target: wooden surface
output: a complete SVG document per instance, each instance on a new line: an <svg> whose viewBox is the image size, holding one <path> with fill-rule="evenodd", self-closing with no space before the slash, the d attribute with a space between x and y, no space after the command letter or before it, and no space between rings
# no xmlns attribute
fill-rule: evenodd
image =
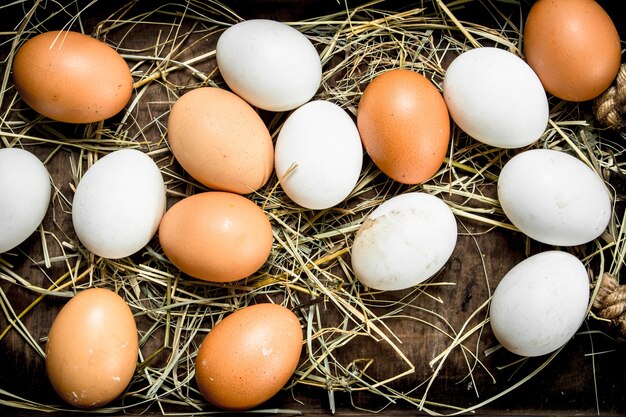
<svg viewBox="0 0 626 417"><path fill-rule="evenodd" d="M379 295L377 299L400 300L410 295L421 308L409 309L412 319L387 322L402 342L403 353L416 365L416 371L391 384L402 392L418 387L432 371L429 361L448 347L450 340L434 329L419 322L423 319L445 328L444 320L434 318L433 313L446 318L451 329L461 329L471 313L483 304L502 276L528 253L538 252L543 246L529 242L520 234L497 229L484 234L470 235L461 230L455 251L444 269L434 282L455 282L454 286L431 286L424 295L410 290ZM603 415L623 415L626 411L626 353L622 345L599 333L607 330L595 320L588 320L577 335L549 365L526 383L499 399L477 410L479 415L596 415L596 409ZM500 368L515 361L516 357L502 349L486 357L482 353L497 344L486 325L479 338L475 333L464 344L470 351L477 352L492 376L470 357L464 356L458 348L450 355L429 393L429 401L470 407L503 391L540 366L546 357L531 359L522 365ZM0 343L0 389L35 401L55 404L59 403L46 378L43 360L14 329ZM245 0L226 2L244 18L261 17L285 20L301 19L343 8L333 1L325 2L285 0L263 1ZM369 371L379 380L404 372L406 366L386 344L364 337L337 351L338 360L347 364L354 358L374 358ZM54 265L50 268L33 264L29 259L42 260L40 236L36 233L5 259L34 285L47 286L65 270L64 266ZM398 415L410 410L415 415L415 406L403 401L391 405L371 392L334 392L337 415L352 416L366 414L359 409L379 410L387 407L383 414ZM267 404L268 408L301 410L308 415L325 415L330 413L328 396L325 390L298 385L290 391L281 392ZM48 297L22 320L42 348L49 327L57 311L68 298ZM70 154L53 146L31 148L42 160L54 153L47 166L63 194L71 195ZM43 227L73 240L69 207L56 195ZM39 295L2 279L0 287L16 312L25 308ZM154 114L169 107L168 99L157 90L150 90L137 116L149 121ZM82 14L84 25L92 25L126 2L102 0ZM1 32L11 33L22 14L20 5L5 10L1 24ZM150 45L158 29L148 29L128 42L139 47ZM3 35L0 53L4 69L11 35ZM0 406L0 415L30 415L34 413ZM486 230L485 226L464 221L470 232ZM486 317L483 310L469 325L473 326ZM8 325L5 315L0 313L0 331ZM51 243L51 253L59 254L61 248ZM147 415L159 415L159 409L148 408ZM209 73L214 62L207 62L203 70ZM67 136L72 136L72 127L64 126ZM325 313L331 315L337 313L330 305ZM613 12L619 26L624 27L620 17ZM0 400L10 400L6 395L0 395ZM482 191L493 194L494 189Z"/></svg>

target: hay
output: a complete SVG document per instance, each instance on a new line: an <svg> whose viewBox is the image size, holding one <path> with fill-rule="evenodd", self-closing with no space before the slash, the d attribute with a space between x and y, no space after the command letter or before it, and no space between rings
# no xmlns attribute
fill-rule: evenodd
<svg viewBox="0 0 626 417"><path fill-rule="evenodd" d="M483 400L474 375L479 371L495 383L495 377L485 360L498 349L481 350L488 318L489 282L496 277L489 277L479 239L498 231L509 233L517 230L506 219L493 192L501 167L513 153L479 144L453 126L451 149L439 172L424 185L404 186L387 179L372 163L365 164L356 187L349 199L331 210L313 211L296 206L284 195L275 178L249 197L266 210L274 228L274 248L266 265L250 278L231 284L214 284L185 277L169 262L154 239L140 254L120 260L99 259L88 253L76 239L68 221L74 189L84 172L102 155L120 148L138 148L154 158L167 184L169 204L205 189L182 171L168 150L166 120L171 105L182 93L203 85L226 87L215 68L214 41L221 31L243 18L218 1L167 3L147 11L133 1L95 22L82 20L100 2L94 1L80 7L78 2L17 2L3 8L24 9L24 17L14 29L2 34L2 47L8 51L1 92L0 138L3 147L18 146L38 153L47 163L68 166L65 178L55 178L52 208L40 231L40 241L29 244L35 253L24 253L19 249L0 255L0 279L23 289L34 301L19 311L0 286L0 302L7 326L0 330L0 343L13 331L42 358L44 340L35 338L24 318L52 298L67 297L90 286L113 288L127 300L140 324L140 362L133 382L118 405L96 411L109 413L147 408L165 413L183 409L186 414L201 413L206 404L193 383L193 366L199 342L209 329L225 315L252 302L274 301L294 309L301 317L305 338L304 358L287 388L311 387L327 394L325 405L334 412L336 392L349 392L355 408L379 411L393 405L411 406L427 413L461 413L484 407L531 379L557 355L558 351L513 383ZM354 116L362 90L377 75L391 68L404 67L424 74L439 87L452 56L479 45L493 45L520 54L522 8L515 2L479 2L470 0L447 3L438 0L403 10L387 9L384 1L373 1L324 16L288 23L303 32L318 48L324 67L323 82L317 98L332 100ZM429 306L445 304L439 291L459 284L436 279L407 291L398 299L364 289L356 282L347 259L354 234L366 215L383 202L397 194L419 189L441 197L449 204L460 223L461 234L468 237L482 258L483 276L476 280L486 287L487 298L474 301L477 308L464 316L459 327L451 324L455 306L436 310ZM102 123L69 128L37 116L22 103L11 84L10 65L16 49L28 38L60 23L76 30L86 30L116 48L132 67L136 92L125 113ZM622 174L624 147L604 131L594 128L584 106L552 100L549 128L534 146L572 152L608 180ZM615 192L615 215L607 232L592 245L576 249L597 278L606 270L617 276L626 255L623 220L617 213L621 197ZM451 353L459 356L477 399L474 404L446 404L430 396ZM405 352L407 342L394 332L393 321L423 326L440 335L445 344L434 346L428 373ZM381 376L371 371L375 362L387 359L345 352L362 338L380 346L401 365L398 374ZM66 410L65 406L41 403L1 390L0 404L18 409L43 411ZM262 114L274 138L288 114ZM489 18L490 24L473 23L460 17L473 7ZM360 391L376 398L376 408L360 404ZM275 409L267 412L297 414L297 410ZM412 386L401 385L412 375Z"/></svg>

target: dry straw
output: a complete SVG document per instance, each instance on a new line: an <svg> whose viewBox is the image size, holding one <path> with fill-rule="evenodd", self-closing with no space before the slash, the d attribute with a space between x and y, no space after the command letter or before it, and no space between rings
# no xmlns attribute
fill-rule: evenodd
<svg viewBox="0 0 626 417"><path fill-rule="evenodd" d="M45 339L34 337L29 315L43 304L91 286L112 287L128 301L140 325L140 361L135 378L120 404L96 412L118 412L124 409L169 413L203 414L206 404L195 388L193 366L199 342L211 327L227 314L252 302L274 301L294 309L301 318L305 338L302 362L290 383L297 401L299 387L309 386L320 392L321 406L335 411L335 395L348 392L355 408L378 411L392 405L409 406L431 414L463 413L485 406L529 380L551 361L558 351L497 392L481 387L479 381L495 382L494 370L485 363L499 348L485 345L491 281L500 277L490 277L480 241L494 233L516 231L505 217L493 192L500 169L513 153L479 144L454 127L448 157L437 174L424 185L404 186L389 180L368 162L349 200L324 212L305 210L288 201L273 177L265 188L249 196L267 211L274 229L274 246L269 262L257 273L246 280L222 286L187 278L168 262L154 239L139 255L115 261L97 258L87 252L76 239L68 221L73 192L84 171L102 155L120 148L138 148L150 155L160 167L167 186L170 203L205 189L178 168L167 146L166 118L171 105L181 94L195 87L209 85L225 87L215 67L214 41L222 30L243 19L217 0L162 3L147 10L135 2L94 17L90 12L102 2L50 2L18 0L0 9L18 10L23 18L1 37L4 69L1 92L0 137L2 147L23 147L39 154L55 172L52 215L38 231L42 239L33 245L33 253L14 252L0 255L0 304L3 314L0 347L6 349L8 336L16 332L22 348L43 359ZM522 12L516 1L416 1L412 7L387 10L383 0L355 6L349 2L337 13L288 23L307 35L317 47L324 65L323 84L317 97L333 101L354 116L363 88L377 75L391 68L404 67L424 74L440 87L447 63L459 52L483 45L492 45L520 55ZM473 277L485 298L473 301L474 310L460 313L458 306L445 305L445 290L460 285L458 281L437 279L416 287L396 298L367 291L356 282L349 264L349 250L354 234L366 215L379 204L397 194L418 189L438 196L447 201L459 221L460 231L482 261L482 277ZM26 38L60 25L85 31L115 47L132 67L136 93L125 113L109 121L70 129L35 115L20 100L11 83L10 68L13 55ZM552 100L549 126L534 146L564 150L577 156L607 180L622 177L623 146L593 127L583 106ZM593 282L606 271L618 277L626 251L619 197L614 191L615 214L607 232L589 246L575 249L590 270ZM445 395L434 394L442 371L454 355L457 375L475 392L474 401L462 404L444 403ZM439 336L422 365L406 349L414 340L403 340L397 333L404 326L426 329ZM66 409L58 403L47 404L0 389L0 405L28 410L47 411ZM8 286L22 286L32 304L18 310L5 291ZM288 114L262 114L274 138ZM385 375L372 371L379 362L395 361L396 375ZM472 9L490 22L483 25L462 18ZM384 358L353 348L377 345ZM298 410L275 409L267 412L297 414ZM362 401L362 391L376 400Z"/></svg>

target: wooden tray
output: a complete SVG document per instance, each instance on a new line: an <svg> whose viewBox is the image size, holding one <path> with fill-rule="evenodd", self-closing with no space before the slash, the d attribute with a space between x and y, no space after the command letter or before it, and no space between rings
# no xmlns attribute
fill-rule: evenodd
<svg viewBox="0 0 626 417"><path fill-rule="evenodd" d="M520 365L509 366L517 357L501 349L485 357L485 351L498 345L488 325L462 343L477 354L490 374L479 364L456 348L448 357L428 393L428 401L454 405L462 409L473 407L508 389L509 393L476 409L477 415L623 415L626 411L626 357L621 344L608 337L606 325L590 318L566 347L544 367L548 357L533 358ZM459 234L457 247L446 267L433 282L454 284L428 287L428 295L407 291L378 295L379 299L397 301L412 294L415 305L430 311L410 310L411 320L391 320L387 323L401 342L397 345L414 363L415 371L389 385L402 393L424 390L422 384L433 371L430 361L448 347L452 341L433 328L420 324L419 320L435 321L443 326L443 321L433 319L433 313L441 315L455 331L461 331L466 322L471 327L485 318L485 309L470 321L471 314L480 308L503 275L517 262L546 247L529 240L519 233L465 221L468 230ZM38 411L12 407L9 393L34 402L61 406L46 377L43 359L14 328L0 342L0 415L39 415ZM281 392L264 407L270 415L272 409L299 411L306 415L331 414L332 401L338 415L363 415L372 410L382 410L382 415L422 414L415 405L403 400L393 403L371 391L334 390L331 395L326 389L297 384L292 389ZM288 21L302 20L345 10L346 4L308 0L225 1L243 18L267 18ZM380 380L403 373L407 366L388 345L368 337L357 337L348 345L335 351L337 361L345 364L358 358L372 359L369 372ZM67 270L64 265L42 266L43 253L40 234L36 233L16 250L2 257L14 266L10 269L37 287L47 287ZM72 176L69 167L71 146L53 144L28 148L43 160L48 158L47 167L55 184L64 195L71 195ZM67 301L67 297L47 296L20 321L43 349L49 327L59 308ZM8 71L8 56L19 22L34 3L25 1L0 7L3 16L0 25L0 54L3 72ZM14 282L0 270L1 307L6 308L8 302L19 314L41 294ZM42 227L66 242L74 240L69 207L56 196ZM147 125L170 107L172 100L156 85L144 94L136 114L138 125ZM86 33L94 33L99 22L127 5L127 1L96 1L82 11L80 20ZM111 39L122 42L125 48L146 48L164 28L157 23L133 30L133 37L118 39L122 31L110 31ZM457 15L490 23L488 7L470 0ZM616 2L603 1L603 6L609 11L620 31L621 38L626 40L626 24ZM68 22L77 9L75 3L66 13L42 24L51 29ZM137 13L166 6L166 2L139 1L128 12ZM162 415L156 403L129 409L131 414ZM63 130L64 135L75 138L85 132L72 126L51 124L50 128ZM181 70L167 75L180 84L194 77ZM216 66L213 58L198 65L206 75ZM48 238L49 252L54 256L61 255L61 247ZM338 314L329 300L321 300L326 307L322 310L331 317ZM8 84L2 104L3 114L14 91ZM6 126L0 125L0 148L13 139L5 135ZM210 51L217 38L217 34L206 39L202 52ZM172 406L167 410L183 413L196 412L192 407ZM529 5L525 1L520 5L499 5L527 12ZM189 19L181 21L181 31L190 30L195 21ZM401 2L381 3L381 8L407 7ZM6 314L0 314L0 332L9 324ZM38 130L29 133L36 136L55 135L51 131ZM538 370L529 381L515 388L515 383ZM620 133L604 131L603 135L621 141ZM143 349L150 351L163 342L154 341ZM494 196L494 187L485 187L481 192ZM152 128L150 141L162 140ZM18 117L36 117L26 109ZM172 205L178 198L171 194L167 204ZM583 104L583 111L590 111L590 105ZM359 3L348 1L348 7L354 7ZM614 184L622 192L624 184ZM451 414L453 409L437 410ZM72 28L81 31L76 22ZM40 11L37 19L45 19ZM269 121L272 115L262 114ZM52 10L59 5L48 4Z"/></svg>

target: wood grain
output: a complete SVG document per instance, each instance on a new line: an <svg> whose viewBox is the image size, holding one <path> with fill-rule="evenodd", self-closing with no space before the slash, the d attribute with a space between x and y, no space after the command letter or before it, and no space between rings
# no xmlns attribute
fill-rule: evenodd
<svg viewBox="0 0 626 417"><path fill-rule="evenodd" d="M417 298L420 308L407 310L410 318L385 322L401 342L401 351L417 366L414 372L392 384L400 391L406 392L425 382L434 370L429 362L449 346L451 340L433 327L423 324L422 320L453 331L473 327L486 317L486 309L466 324L467 317L485 302L504 274L517 262L543 249L538 243L529 243L521 234L497 230L476 234L486 226L460 219L460 233L456 249L446 267L423 293L407 290L377 296L378 300L396 301L409 297ZM594 416L598 407L603 415L622 415L626 410L626 358L623 347L606 337L592 333L606 329L591 319L580 331L591 333L577 335L550 364L530 381L502 398L478 410L477 415L488 416L507 414L513 416L571 415ZM545 357L530 360L519 366L501 368L517 358L502 349L485 358L484 351L498 344L486 325L480 338L475 334L463 342L468 350L455 349L446 361L429 393L429 400L469 407L499 393L539 366ZM40 402L59 403L46 378L43 358L13 329L0 342L0 389ZM47 164L55 185L61 192L54 195L51 207L44 221L44 228L68 241L74 240L69 208L60 195L70 195L74 179L71 174L72 159L77 156L65 147L50 145L30 149L43 160L50 158ZM332 1L321 4L315 1L277 0L266 1L239 0L226 2L244 18L262 17L282 20L301 19L339 10L345 6ZM406 365L388 345L363 337L337 352L339 362L348 363L357 359L372 360L369 373L380 380L406 371ZM42 259L40 235L36 232L11 255L3 255L4 259L14 265L16 271L34 285L47 287L67 270L66 266L55 264L48 268L30 261ZM385 409L384 415L416 414L415 407L404 402L388 404L378 396L363 392L341 393L334 394L338 416L364 415L360 408L375 410ZM268 403L267 407L302 410L306 415L326 415L330 413L327 393L317 388L297 386L292 390L282 392ZM42 348L53 317L67 299L62 297L47 297L21 321ZM172 98L163 94L156 84L146 94L139 106L135 117L148 122L157 114L169 108ZM1 279L0 288L15 310L22 311L39 295ZM104 16L126 3L121 1L102 1L82 14L87 33ZM160 28L157 24L125 42L139 48L151 45ZM0 31L10 32L20 19L21 7L14 7L7 11L1 23ZM0 406L0 415L27 416L36 414ZM0 49L3 65L10 45L10 36L3 35ZM62 255L63 248L55 240L47 239L51 255ZM474 352L494 375L490 375L468 353ZM182 84L189 74L173 73L171 77ZM153 129L144 133L153 140L158 140L159 132ZM0 313L0 332L8 325L5 315ZM330 304L324 313L332 317L339 314ZM156 7L154 2L140 1L138 7ZM207 62L201 69L208 74L215 62ZM65 134L72 137L72 127L65 126ZM160 415L158 410L150 409L146 415ZM213 37L204 48L212 48L215 41ZM623 28L623 16L615 22ZM493 195L495 190L481 190ZM34 132L45 136L50 132ZM186 42L195 42L192 35ZM448 282L455 285L435 285ZM447 322L434 316L446 317Z"/></svg>

